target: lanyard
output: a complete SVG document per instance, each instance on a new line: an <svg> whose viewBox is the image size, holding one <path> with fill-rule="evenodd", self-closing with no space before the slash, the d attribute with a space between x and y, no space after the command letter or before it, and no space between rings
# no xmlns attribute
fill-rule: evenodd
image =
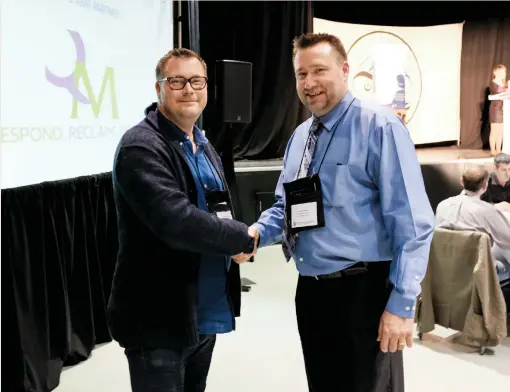
<svg viewBox="0 0 510 392"><path fill-rule="evenodd" d="M354 98L353 98L344 112L340 117L334 124L332 128L333 129L332 134L325 151L319 166L317 173L319 173L327 153L337 130L340 122L344 117L352 104L354 102ZM297 178L302 163L304 158L311 134L309 132L305 145L301 160L296 174L296 178ZM318 139L317 142L318 144Z"/></svg>

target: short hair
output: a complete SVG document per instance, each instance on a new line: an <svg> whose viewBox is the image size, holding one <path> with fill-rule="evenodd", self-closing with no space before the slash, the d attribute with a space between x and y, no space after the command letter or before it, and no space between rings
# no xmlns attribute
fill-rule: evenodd
<svg viewBox="0 0 510 392"><path fill-rule="evenodd" d="M501 153L497 155L496 155L494 159L494 163L497 169L500 165L505 164L510 164L510 155L505 153Z"/></svg>
<svg viewBox="0 0 510 392"><path fill-rule="evenodd" d="M155 72L156 76L156 80L159 80L165 77L164 72L165 67L168 61L173 58L183 58L185 59L194 58L198 59L203 66L206 74L207 74L207 66L205 61L195 52L185 48L174 48L168 52L158 61Z"/></svg>
<svg viewBox="0 0 510 392"><path fill-rule="evenodd" d="M347 61L347 53L344 46L339 38L333 35L325 33L306 33L294 38L293 43L293 59L296 55L298 50L309 48L321 43L329 43L338 53L343 61Z"/></svg>
<svg viewBox="0 0 510 392"><path fill-rule="evenodd" d="M473 192L477 192L481 190L484 185L488 182L489 178L489 172L482 166L477 165L473 165L465 169L462 175L463 182L463 186L465 190Z"/></svg>

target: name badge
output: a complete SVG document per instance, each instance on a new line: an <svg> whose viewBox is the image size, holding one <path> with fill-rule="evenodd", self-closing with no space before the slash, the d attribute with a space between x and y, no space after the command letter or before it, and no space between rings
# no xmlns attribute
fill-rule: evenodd
<svg viewBox="0 0 510 392"><path fill-rule="evenodd" d="M318 219L317 202L313 201L315 202L310 202L298 204L291 205L291 228L298 228L310 226L318 226Z"/></svg>
<svg viewBox="0 0 510 392"><path fill-rule="evenodd" d="M217 211L216 214L220 219L233 219L232 215L230 210L226 210L228 211Z"/></svg>
<svg viewBox="0 0 510 392"><path fill-rule="evenodd" d="M314 175L283 184L285 192L285 218L287 222L287 226L291 233L294 234L301 231L324 227L325 223L323 201L323 197L319 175L315 174Z"/></svg>
<svg viewBox="0 0 510 392"><path fill-rule="evenodd" d="M228 192L215 190L216 191L207 191L205 195L207 204L209 211L217 216L221 219L233 219L232 212L229 203Z"/></svg>

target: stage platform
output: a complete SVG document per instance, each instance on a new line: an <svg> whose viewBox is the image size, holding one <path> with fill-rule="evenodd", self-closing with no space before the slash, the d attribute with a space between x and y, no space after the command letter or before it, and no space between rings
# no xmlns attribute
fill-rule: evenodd
<svg viewBox="0 0 510 392"><path fill-rule="evenodd" d="M441 147L423 148L417 147L416 150L420 164L464 163L484 164L484 165L493 163L493 158L488 150L474 149L462 149L456 146L449 147ZM270 171L281 171L283 167L283 159L270 159L272 160L250 161L248 160L235 162L235 171L240 173L243 172Z"/></svg>
<svg viewBox="0 0 510 392"><path fill-rule="evenodd" d="M426 191L434 211L440 201L460 193L462 189L460 183L460 178L466 164L480 164L484 166L490 171L494 170L493 158L488 150L474 149L461 149L455 146L432 148L417 147L416 151L422 170ZM283 159L272 159L274 160L251 161L235 161L236 182L234 188L234 201L237 218L250 225L257 220L261 212L270 207L274 202L274 192L283 164Z"/></svg>

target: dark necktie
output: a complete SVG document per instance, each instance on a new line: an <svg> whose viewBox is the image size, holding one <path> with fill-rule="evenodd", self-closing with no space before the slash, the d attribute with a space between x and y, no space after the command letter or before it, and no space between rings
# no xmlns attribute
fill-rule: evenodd
<svg viewBox="0 0 510 392"><path fill-rule="evenodd" d="M308 141L302 161L296 179L302 178L308 175L309 168L312 161L318 139L323 127L318 118L316 118L310 127ZM287 261L289 261L295 248L295 235L291 234L288 229L286 216L284 222L284 237L282 243L282 248Z"/></svg>

